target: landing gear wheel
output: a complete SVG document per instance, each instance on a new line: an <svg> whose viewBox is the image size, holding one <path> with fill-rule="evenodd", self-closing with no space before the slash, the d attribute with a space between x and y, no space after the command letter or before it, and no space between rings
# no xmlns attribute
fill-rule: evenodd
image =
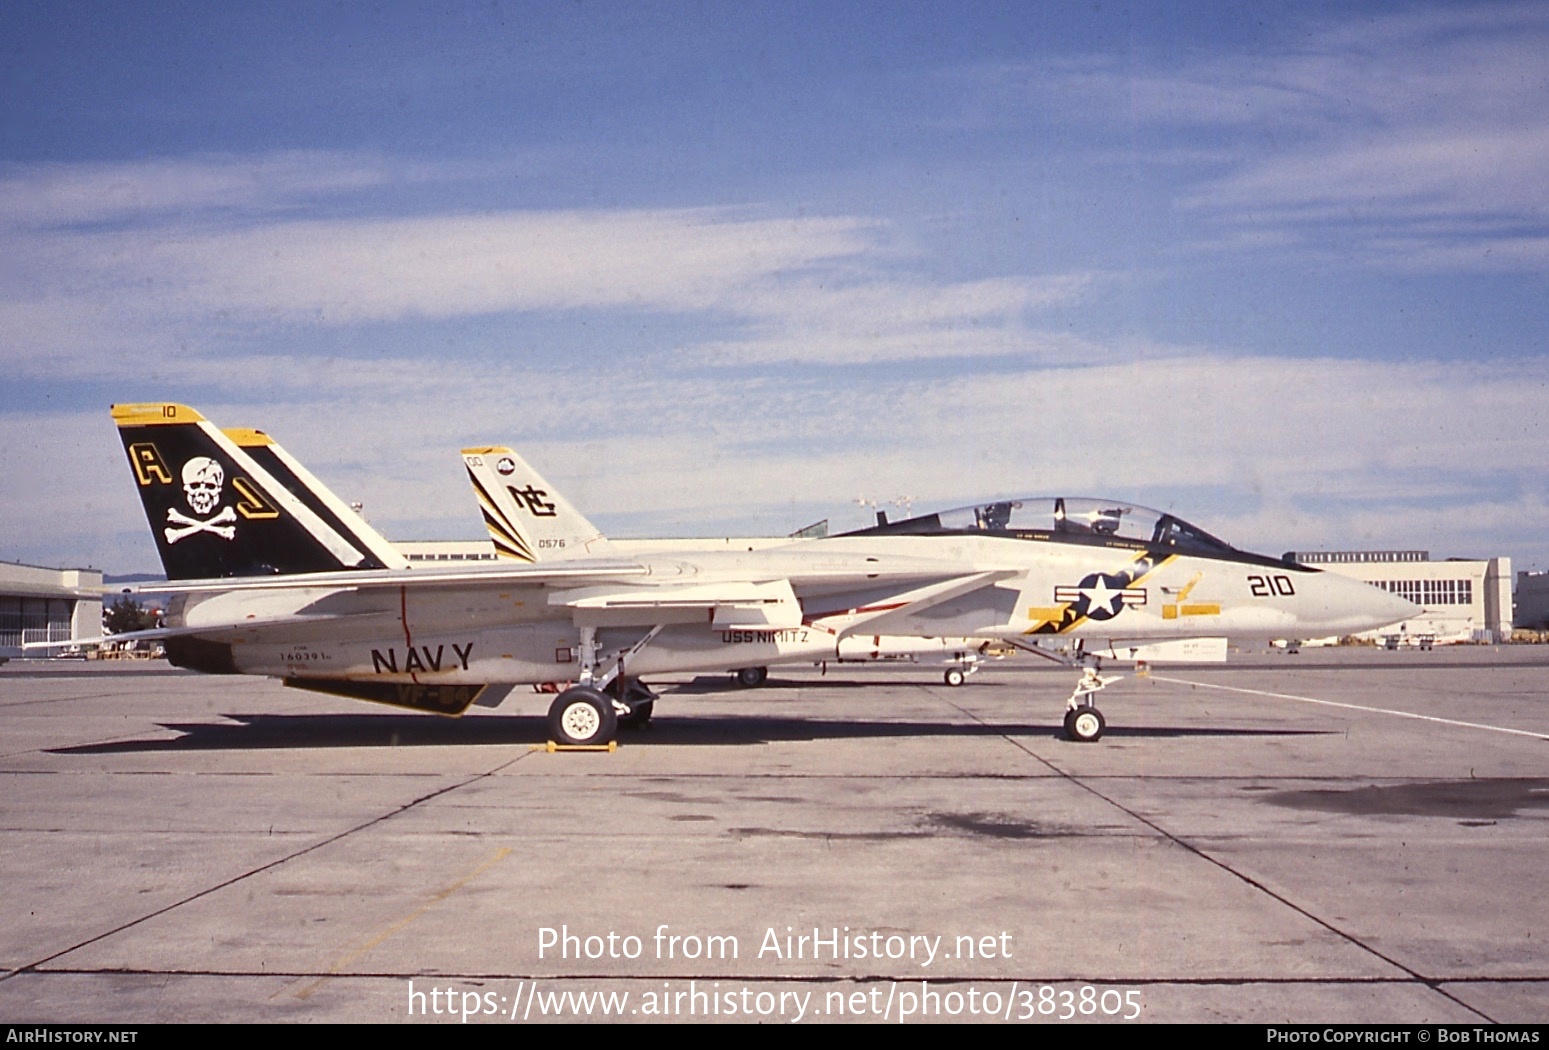
<svg viewBox="0 0 1549 1050"><path fill-rule="evenodd" d="M1097 708L1090 706L1082 706L1067 711L1064 720L1064 730L1069 739L1076 742L1097 742L1107 726L1104 717Z"/></svg>
<svg viewBox="0 0 1549 1050"><path fill-rule="evenodd" d="M739 686L746 688L753 688L761 685L767 680L768 674L767 666L741 668L734 673L734 679Z"/></svg>
<svg viewBox="0 0 1549 1050"><path fill-rule="evenodd" d="M604 744L615 738L618 722L611 699L598 691L579 685L567 690L555 699L549 710L548 725L551 738L558 743L566 745L589 745Z"/></svg>
<svg viewBox="0 0 1549 1050"><path fill-rule="evenodd" d="M957 687L963 685L966 677L964 671L959 668L948 668L944 674L944 681L947 686L952 687Z"/></svg>
<svg viewBox="0 0 1549 1050"><path fill-rule="evenodd" d="M654 701L647 700L637 704L629 713L618 716L617 723L620 729L637 730L644 730L652 718L654 707Z"/></svg>

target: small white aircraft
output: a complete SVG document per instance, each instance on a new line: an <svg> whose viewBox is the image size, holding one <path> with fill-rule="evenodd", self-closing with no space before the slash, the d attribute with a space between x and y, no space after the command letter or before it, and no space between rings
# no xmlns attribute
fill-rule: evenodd
<svg viewBox="0 0 1549 1050"><path fill-rule="evenodd" d="M1059 635L1118 650L1134 643L1201 636L1302 637L1358 631L1403 619L1415 609L1410 603L1349 578L1238 550L1175 517L1120 502L1054 498L1000 501L760 550L620 555L598 537L579 537L583 554L561 561L412 569L342 503L299 498L256 457L191 409L177 404L116 405L113 414L170 582L153 589L174 594L163 628L118 637L160 639L173 664L207 672L268 675L293 686L444 714L497 700L512 684L576 680L549 708L549 731L563 744L607 742L634 704L627 681L646 674L761 665L756 654L820 648L850 635L972 638L1023 645ZM1096 741L1106 725L1091 696L1107 682L1090 661L1068 703L1064 730L1074 740ZM542 519L558 510L549 490L521 486L523 513Z"/></svg>

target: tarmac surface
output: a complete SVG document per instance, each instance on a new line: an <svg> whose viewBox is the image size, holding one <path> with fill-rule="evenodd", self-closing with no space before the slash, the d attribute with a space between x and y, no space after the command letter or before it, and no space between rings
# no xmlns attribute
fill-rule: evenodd
<svg viewBox="0 0 1549 1050"><path fill-rule="evenodd" d="M283 688L262 679L196 677L156 664L14 662L0 669L0 1022L290 1021L819 1020L1396 1022L1538 1022L1549 1019L1549 911L1541 895L1549 851L1549 646L1386 652L1368 649L1236 655L1226 665L1155 668L1149 678L1126 677L1099 697L1110 728L1099 744L1067 743L1057 725L1076 673L1016 659L992 665L955 690L927 665L775 669L764 688L739 691L723 677L658 681L657 719L611 754L543 752L547 698L518 689L501 708L447 721Z"/></svg>

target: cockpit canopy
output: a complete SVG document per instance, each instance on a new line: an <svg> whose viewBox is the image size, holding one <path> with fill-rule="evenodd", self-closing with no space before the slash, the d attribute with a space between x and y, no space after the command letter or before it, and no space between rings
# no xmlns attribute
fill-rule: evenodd
<svg viewBox="0 0 1549 1050"><path fill-rule="evenodd" d="M1035 534L1040 538L1068 538L1074 542L1114 540L1139 545L1161 546L1209 554L1236 553L1234 548L1202 530L1170 514L1119 501L1062 497L1036 497L992 502L883 524L865 532L920 534L965 533Z"/></svg>

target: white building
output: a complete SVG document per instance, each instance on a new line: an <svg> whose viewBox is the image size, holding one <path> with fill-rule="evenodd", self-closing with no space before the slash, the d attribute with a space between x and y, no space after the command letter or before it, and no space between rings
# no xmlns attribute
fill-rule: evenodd
<svg viewBox="0 0 1549 1050"><path fill-rule="evenodd" d="M1299 563L1356 578L1423 606L1423 613L1404 622L1366 633L1363 637L1413 644L1430 638L1438 642L1497 641L1509 639L1513 624L1510 558L1502 557L1484 560L1454 559L1432 561L1427 551L1409 550L1405 551L1337 551L1291 552L1290 557Z"/></svg>
<svg viewBox="0 0 1549 1050"><path fill-rule="evenodd" d="M103 581L101 571L88 569L55 569L0 561L0 657L16 657L22 655L21 645L25 642L62 641L72 637L95 636L101 633Z"/></svg>

